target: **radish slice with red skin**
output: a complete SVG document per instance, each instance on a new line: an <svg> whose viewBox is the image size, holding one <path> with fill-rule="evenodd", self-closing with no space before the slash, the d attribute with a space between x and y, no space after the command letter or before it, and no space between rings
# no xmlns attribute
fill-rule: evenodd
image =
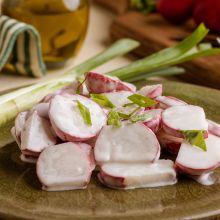
<svg viewBox="0 0 220 220"><path fill-rule="evenodd" d="M151 109L153 110L148 110L143 112L142 114L144 113L149 114L149 119L148 119L142 123L145 125L149 128L155 133L159 132L158 131L161 127L161 119L162 111L164 110L160 109Z"/></svg>
<svg viewBox="0 0 220 220"><path fill-rule="evenodd" d="M173 162L170 160L160 160L155 163L151 164L144 164L146 163L138 164L110 163L102 165L98 176L100 181L105 185L111 188L120 189L133 189L137 188L156 187L169 185L173 185L177 182L176 175L176 171L175 171Z"/></svg>
<svg viewBox="0 0 220 220"><path fill-rule="evenodd" d="M42 184L42 189L49 191L60 191L67 190L82 189L86 188L90 180L91 175L94 168L94 162L91 155L92 153L91 149L93 149L89 145L81 143L73 143L67 142L69 143L65 143L58 145L52 146L45 149L40 155L37 162L37 175L39 179Z"/></svg>
<svg viewBox="0 0 220 220"><path fill-rule="evenodd" d="M20 138L19 139L16 135L15 127L13 127L12 126L11 131L12 136L19 147L20 149L21 145Z"/></svg>
<svg viewBox="0 0 220 220"><path fill-rule="evenodd" d="M90 72L86 74L86 78L85 82L89 92L92 93L102 93L120 91L129 91L134 92L136 91L136 87L132 84L127 83L120 81L117 77L113 77L98 73Z"/></svg>
<svg viewBox="0 0 220 220"><path fill-rule="evenodd" d="M20 157L21 161L28 163L34 163L34 165L37 161L37 159L38 158L34 157L27 155L21 154Z"/></svg>
<svg viewBox="0 0 220 220"><path fill-rule="evenodd" d="M178 106L187 105L187 103L181 100L174 97L168 96L158 96L154 99L158 102L159 102L159 107L163 109L166 109L173 106Z"/></svg>
<svg viewBox="0 0 220 220"><path fill-rule="evenodd" d="M105 125L107 120L107 116L99 105L91 100L81 95L63 96L58 95L51 101L50 105L49 116L53 127L57 135L64 141L72 141L70 142L79 141L85 141L90 139L96 136L100 132L101 128ZM89 109L92 123L91 127L85 123L83 118L80 112L78 107L77 100L81 102L83 105Z"/></svg>
<svg viewBox="0 0 220 220"><path fill-rule="evenodd" d="M154 85L147 85L143 87L139 90L136 92L142 95L153 99L157 97L162 95L163 89L162 84L158 84Z"/></svg>
<svg viewBox="0 0 220 220"><path fill-rule="evenodd" d="M211 171L218 167L220 164L220 138L209 133L209 137L205 140L207 149L207 151L203 151L203 150L197 147L193 146L188 143L182 143L178 155L176 159L175 165L178 170L184 173L192 175L200 175L207 172Z"/></svg>
<svg viewBox="0 0 220 220"><path fill-rule="evenodd" d="M130 100L128 100L128 97L133 94L133 92L127 91L118 91L120 92L115 92L103 93L103 95L105 95L112 103L115 107L121 107L125 104L130 103Z"/></svg>
<svg viewBox="0 0 220 220"><path fill-rule="evenodd" d="M210 133L219 137L220 137L220 124L217 123L213 121L209 120L207 120L208 122L208 129L209 133Z"/></svg>
<svg viewBox="0 0 220 220"><path fill-rule="evenodd" d="M15 134L18 140L20 139L21 132L24 128L26 120L27 120L28 112L24 111L26 112L22 112L18 113L18 114L15 120Z"/></svg>
<svg viewBox="0 0 220 220"><path fill-rule="evenodd" d="M110 163L114 162L121 163L152 163L158 160L160 153L160 146L158 141L154 133L148 128L141 123L137 123L133 124L128 122L123 122L121 127L117 128L112 126L104 126L97 138L94 150L95 159L99 166L104 163Z"/></svg>
<svg viewBox="0 0 220 220"><path fill-rule="evenodd" d="M185 105L183 106L174 106L167 109L163 111L162 116L162 125L165 132L171 135L178 137L183 137L183 135L181 131L188 130L202 130L207 131L208 129L208 125L203 108L199 107L200 106L189 105ZM204 136L205 137L207 136L207 132Z"/></svg>
<svg viewBox="0 0 220 220"><path fill-rule="evenodd" d="M160 143L162 148L164 148L171 153L177 155L179 151L180 147L184 140L183 138L175 137L166 133L162 128L157 134L157 137Z"/></svg>
<svg viewBox="0 0 220 220"><path fill-rule="evenodd" d="M35 152L40 152L47 147L56 144L57 140L53 135L51 128L51 124L50 124L49 120L39 116L35 110L32 115L28 118L25 124L25 126L22 132L21 133L21 150L27 150Z"/></svg>

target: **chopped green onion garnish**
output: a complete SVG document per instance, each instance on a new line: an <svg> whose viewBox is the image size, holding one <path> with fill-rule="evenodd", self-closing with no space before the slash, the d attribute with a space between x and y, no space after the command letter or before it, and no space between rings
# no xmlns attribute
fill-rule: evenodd
<svg viewBox="0 0 220 220"><path fill-rule="evenodd" d="M121 127L121 122L119 114L115 111L113 110L111 110L108 115L108 119L107 123L108 125L112 125L116 127Z"/></svg>
<svg viewBox="0 0 220 220"><path fill-rule="evenodd" d="M92 124L91 116L90 113L89 109L85 106L79 101L77 99L77 104L80 112L84 121L86 124L91 126Z"/></svg>
<svg viewBox="0 0 220 220"><path fill-rule="evenodd" d="M154 100L147 97L143 96L139 94L134 94L130 96L129 95L128 99L137 105L141 107L150 107L155 105L156 104L158 103Z"/></svg>
<svg viewBox="0 0 220 220"><path fill-rule="evenodd" d="M151 119L152 117L148 112L144 112L146 113L136 115L132 115L129 119L132 123L135 123L141 121L143 122Z"/></svg>
<svg viewBox="0 0 220 220"><path fill-rule="evenodd" d="M206 143L205 142L204 137L204 133L207 131L199 130L186 130L181 132L183 133L185 139L192 145L196 146L203 150L203 151L207 151Z"/></svg>
<svg viewBox="0 0 220 220"><path fill-rule="evenodd" d="M109 108L113 108L115 107L113 103L107 98L108 97L102 94L91 94L90 96L93 101L94 101L103 107Z"/></svg>

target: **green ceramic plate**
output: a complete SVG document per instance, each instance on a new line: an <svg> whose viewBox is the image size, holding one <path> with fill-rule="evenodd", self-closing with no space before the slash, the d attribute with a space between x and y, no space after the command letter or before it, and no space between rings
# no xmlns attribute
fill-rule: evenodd
<svg viewBox="0 0 220 220"><path fill-rule="evenodd" d="M48 219L62 219L66 220L73 219L83 219L87 220L94 219L110 219L114 220L121 219L161 219L193 219L208 218L212 219L216 216L220 215L220 184L216 184L212 186L202 186L188 179L181 179L177 185L157 188L140 189L125 191L113 190L106 188L100 184L94 174L94 176L89 186L86 190L81 190L61 192L46 192L41 190L35 172L35 167L21 162L19 158L19 152L15 144L12 144L0 149L0 218L19 219L37 219L41 220ZM168 95L173 95L193 104L199 105L204 107L209 118L220 122L220 91L179 83L165 83L165 93ZM216 174L220 174L220 169Z"/></svg>

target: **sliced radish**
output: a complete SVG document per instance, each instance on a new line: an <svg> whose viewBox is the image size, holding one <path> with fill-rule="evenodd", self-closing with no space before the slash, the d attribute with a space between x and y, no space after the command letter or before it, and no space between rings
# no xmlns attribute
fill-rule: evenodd
<svg viewBox="0 0 220 220"><path fill-rule="evenodd" d="M50 122L46 119L38 115L37 111L34 111L32 115L28 118L25 124L25 126L22 132L21 133L21 149L23 150L27 150L35 152L40 152L47 147L56 144L57 140L53 135Z"/></svg>
<svg viewBox="0 0 220 220"><path fill-rule="evenodd" d="M162 94L163 89L162 84L158 84L154 85L147 85L143 87L139 90L136 92L144 96L146 96L153 99L157 97L157 96L161 96Z"/></svg>
<svg viewBox="0 0 220 220"><path fill-rule="evenodd" d="M21 131L24 129L25 124L28 114L28 112L24 111L26 112L22 112L18 113L18 114L15 120L15 134L18 140L20 140Z"/></svg>
<svg viewBox="0 0 220 220"><path fill-rule="evenodd" d="M111 77L103 74L91 72L90 72L86 74L86 85L90 93L103 93L107 92L124 91L129 91L134 92L136 91L136 87L134 85L120 81L117 77Z"/></svg>
<svg viewBox="0 0 220 220"><path fill-rule="evenodd" d="M220 124L217 123L213 121L209 120L207 120L208 122L208 129L209 133L210 133L219 137L220 137Z"/></svg>
<svg viewBox="0 0 220 220"><path fill-rule="evenodd" d="M20 138L19 139L16 135L15 127L12 127L11 132L12 136L19 147L19 149L21 145Z"/></svg>
<svg viewBox="0 0 220 220"><path fill-rule="evenodd" d="M126 104L130 102L128 99L129 96L133 94L133 92L127 91L118 91L120 92L115 92L103 93L103 95L105 95L112 103L112 105L113 103L115 107L121 107L125 104Z"/></svg>
<svg viewBox="0 0 220 220"><path fill-rule="evenodd" d="M199 107L200 106L189 105L185 105L183 106L174 106L167 109L163 111L162 116L162 124L165 131L165 132L174 136L181 137L183 136L181 131L188 130L203 130L207 131L208 129L208 125L203 108Z"/></svg>
<svg viewBox="0 0 220 220"><path fill-rule="evenodd" d="M151 110L147 110L142 113L142 114L144 113L150 116L149 117L149 118L143 122L145 126L146 125L149 128L155 133L160 129L161 125L161 119L162 111L164 110L160 109L153 109Z"/></svg>
<svg viewBox="0 0 220 220"><path fill-rule="evenodd" d="M204 151L197 147L193 146L188 143L183 143L180 148L175 164L178 170L182 171L181 172L193 175L199 175L205 172L208 172L218 167L220 163L220 138L209 133L209 137L205 140L207 148L207 151Z"/></svg>
<svg viewBox="0 0 220 220"><path fill-rule="evenodd" d="M150 162L154 162L158 160L160 153L160 146L158 141L154 133L148 128L141 123L136 123L134 124L126 122L123 122L121 127L117 128L112 126L104 126L99 135L96 142L94 150L95 159L99 165L106 163L112 162L125 163L135 163Z"/></svg>
<svg viewBox="0 0 220 220"><path fill-rule="evenodd" d="M171 135L166 133L162 128L157 134L157 137L161 145L161 147L165 148L165 149L171 153L176 154L174 155L178 154L178 152L180 148L180 147L184 140L183 138L175 137Z"/></svg>
<svg viewBox="0 0 220 220"><path fill-rule="evenodd" d="M28 163L36 163L37 162L37 158L35 157L34 157L27 155L21 154L20 157L21 161Z"/></svg>
<svg viewBox="0 0 220 220"><path fill-rule="evenodd" d="M173 106L178 106L187 105L187 103L181 100L174 97L168 96L158 96L154 99L158 102L159 102L160 106L160 108L165 109L166 109Z"/></svg>
<svg viewBox="0 0 220 220"><path fill-rule="evenodd" d="M107 118L106 115L99 105L87 98L80 95L64 96L57 95L51 102L50 105L49 116L54 129L56 133L62 140L67 141L85 141L90 139L97 135L101 129L106 123ZM80 112L78 107L77 100L81 102L84 106L88 108L90 112L92 124L91 126L86 124Z"/></svg>
<svg viewBox="0 0 220 220"><path fill-rule="evenodd" d="M102 165L99 175L99 178L102 183L111 188L122 189L130 189L139 188L152 187L156 187L175 184L177 181L176 177L176 173L173 162L170 160L160 160L155 163L151 164L138 164L110 163Z"/></svg>
<svg viewBox="0 0 220 220"><path fill-rule="evenodd" d="M35 111L37 111L38 115L41 117L47 118L48 120L49 116L49 103L40 103L36 105L28 112L28 117Z"/></svg>
<svg viewBox="0 0 220 220"><path fill-rule="evenodd" d="M82 189L86 188L90 180L91 174L94 167L94 162L91 158L91 146L86 144L78 143L73 143L67 142L69 143L64 143L59 145L51 146L47 148L41 153L37 162L37 174L39 179L42 184L42 190L53 191L69 190L78 189Z"/></svg>

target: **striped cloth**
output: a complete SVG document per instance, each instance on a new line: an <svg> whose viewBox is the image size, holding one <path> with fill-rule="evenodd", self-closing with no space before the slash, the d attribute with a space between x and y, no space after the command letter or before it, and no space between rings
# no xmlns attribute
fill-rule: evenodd
<svg viewBox="0 0 220 220"><path fill-rule="evenodd" d="M46 67L43 60L41 50L41 40L38 31L32 26L16 20L4 15L0 16L0 71L8 62L14 66L17 72L17 73L34 77L39 77L43 76L46 72Z"/></svg>

